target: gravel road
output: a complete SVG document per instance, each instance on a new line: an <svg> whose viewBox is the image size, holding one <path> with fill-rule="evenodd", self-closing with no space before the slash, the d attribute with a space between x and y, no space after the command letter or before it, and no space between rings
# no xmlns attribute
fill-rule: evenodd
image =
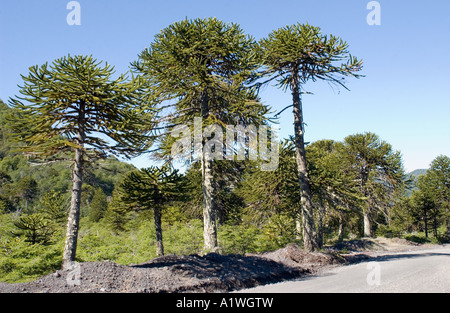
<svg viewBox="0 0 450 313"><path fill-rule="evenodd" d="M241 290L240 292L255 293L342 293L350 292L355 293L442 293L450 293L450 244L429 249L401 252L385 252L367 262L329 269L318 275L311 276L297 280L262 286L254 288Z"/></svg>

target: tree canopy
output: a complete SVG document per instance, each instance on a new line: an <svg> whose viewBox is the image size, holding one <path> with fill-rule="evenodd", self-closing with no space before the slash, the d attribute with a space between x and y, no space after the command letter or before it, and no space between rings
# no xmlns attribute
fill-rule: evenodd
<svg viewBox="0 0 450 313"><path fill-rule="evenodd" d="M225 23L213 17L179 21L162 29L132 63L129 74L115 74L113 66L89 56L66 56L49 63L30 67L17 96L10 99L9 106L0 101L0 270L0 280L15 282L34 278L78 261L110 260L121 264L140 263L165 254L222 253L262 253L284 247L290 243L299 244L309 252L343 240L366 236L397 236L422 242L450 242L450 160L448 156L438 156L414 182L405 175L400 152L373 132L351 134L341 141L325 139L306 143L302 94L307 93L307 83L322 81L347 90L346 78L361 78L362 61L350 54L348 44L337 36L323 34L319 27L299 23L275 30L258 42L236 23ZM294 127L292 136L281 141L267 140L261 130L270 125L271 108L263 102L261 87L272 82L292 95L292 103L277 109L277 116L292 106ZM157 162L139 169L115 157L129 158L145 153ZM262 165L264 149L269 145L279 154L277 167L267 171ZM178 157L184 161L185 172L174 170ZM260 159L253 158L256 150Z"/></svg>
<svg viewBox="0 0 450 313"><path fill-rule="evenodd" d="M79 222L83 175L86 158L105 157L109 154L135 155L143 152L148 145L149 139L146 123L141 117L145 115L139 104L138 97L141 92L141 85L138 80L128 80L123 74L113 80L113 69L110 65L99 62L90 56L68 56L54 61L49 67L48 63L30 67L28 76L21 75L24 83L20 90L21 95L9 100L16 114L12 120L14 131L13 138L24 144L19 146L20 150L35 157L54 159L65 153L74 163L72 174L72 197L68 220L64 262L65 267L75 260ZM105 136L111 140L103 139L101 135Z"/></svg>
<svg viewBox="0 0 450 313"><path fill-rule="evenodd" d="M172 134L175 126L181 126L191 134L194 133L194 144L191 143L191 135L187 138L188 152L187 161L200 160L202 165L202 179L205 250L217 250L217 211L213 178L213 158L221 159L224 147L219 133L225 125L262 125L269 108L259 102L255 91L247 85L255 79L259 63L256 41L248 35L235 23L227 24L215 18L184 20L170 25L157 34L148 48L142 51L138 60L132 63L135 70L145 78L151 92L151 101L157 104L158 114L154 122L156 129L162 130L162 134L159 138L159 155L169 160L175 157L171 151L176 139Z"/></svg>
<svg viewBox="0 0 450 313"><path fill-rule="evenodd" d="M317 240L313 212L314 208L311 197L311 189L305 150L304 131L304 120L301 95L304 89L304 85L309 81L323 80L345 88L345 83L342 79L348 76L359 78L358 72L362 69L362 62L349 53L347 43L338 37L331 35L324 35L319 27L298 23L291 26L287 26L273 31L265 38L260 41L262 57L262 63L265 69L265 75L269 77L268 82L277 79L279 88L292 91L292 104L283 109L280 113L289 107L293 107L294 125L294 142L296 150L297 171L299 183L303 229L304 246L306 250L311 251L318 249L319 245Z"/></svg>

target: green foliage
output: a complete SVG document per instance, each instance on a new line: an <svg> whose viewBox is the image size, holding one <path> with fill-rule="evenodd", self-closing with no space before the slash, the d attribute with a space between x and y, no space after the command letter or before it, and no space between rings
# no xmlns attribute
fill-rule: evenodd
<svg viewBox="0 0 450 313"><path fill-rule="evenodd" d="M227 24L215 18L184 20L173 24L163 29L154 39L149 48L142 51L137 61L132 63L134 70L145 78L150 91L151 101L155 103L158 113L154 121L156 128L163 133L157 140L160 150L155 154L168 160L175 139L170 132L175 125L186 125L192 133L194 117L202 117L202 127L214 124L222 126L229 124L234 125L241 124L245 126L251 124L257 126L264 123L269 109L260 102L255 92L249 88L259 66L259 56L256 48L257 44L253 38L246 35L236 23ZM191 161L189 155L187 161Z"/></svg>
<svg viewBox="0 0 450 313"><path fill-rule="evenodd" d="M105 213L105 219L108 224L110 229L114 231L117 234L125 230L126 225L129 219L129 214L130 210L129 206L122 201L118 192L114 190L113 194L112 199L108 204L107 210Z"/></svg>
<svg viewBox="0 0 450 313"><path fill-rule="evenodd" d="M290 141L286 141L281 144L278 168L274 171L261 171L259 167L248 167L239 188L237 192L239 196L243 197L246 205L247 216L251 217L250 223L261 226L271 217L278 214L290 214L294 216L298 213L300 206L299 202L300 198L298 186L297 169L294 157L294 148Z"/></svg>
<svg viewBox="0 0 450 313"><path fill-rule="evenodd" d="M373 233L374 227L374 222L383 219L389 223L389 211L397 196L401 196L405 189L405 175L400 152L393 150L390 144L382 140L375 133L365 132L367 133L351 135L344 139L344 148L351 165L354 173L361 196L364 197L364 201L360 209L364 216L364 234L369 236Z"/></svg>
<svg viewBox="0 0 450 313"><path fill-rule="evenodd" d="M100 187L97 187L90 203L89 216L89 220L93 222L98 222L104 215L104 213L107 209L108 204L106 195L104 193Z"/></svg>
<svg viewBox="0 0 450 313"><path fill-rule="evenodd" d="M415 183L417 189L412 192L411 200L407 209L410 212L411 222L416 228L424 232L425 236L428 237L429 230L431 229L436 240L450 242L450 158L442 155L435 158L432 162L430 168L425 175L420 175L417 179ZM445 225L445 235L440 235L438 230L441 225Z"/></svg>
<svg viewBox="0 0 450 313"><path fill-rule="evenodd" d="M267 67L267 73L275 76L271 79L277 79L280 87L285 89L291 88L292 76L296 73L301 84L311 81L324 80L346 88L344 78L348 76L355 77L361 77L356 72L360 71L362 67L362 61L351 55L348 50L348 44L337 36L322 34L321 29L311 25L298 23L293 25L284 27L273 31L265 38L260 41L262 51L263 59L262 63Z"/></svg>
<svg viewBox="0 0 450 313"><path fill-rule="evenodd" d="M35 207L23 213L15 219L13 223L15 228L13 233L17 236L23 236L25 240L33 245L36 244L47 245L51 243L54 238L58 238L61 233L61 228L67 219L68 202L65 196L51 191L43 196Z"/></svg>
<svg viewBox="0 0 450 313"><path fill-rule="evenodd" d="M10 99L10 104L17 114L10 119L15 131L12 135L15 140L25 144L19 146L20 150L30 154L47 158L54 158L62 153L72 151L76 148L87 149L82 145L87 144L91 155L104 156L106 152L133 155L146 141L146 128L141 118L142 114L138 114L135 109L138 100L140 83L134 80L129 81L125 75L121 75L116 79L111 79L115 69L106 63L99 62L90 56L69 56L54 60L51 65L47 63L30 67L28 76L22 75L24 83L20 90L21 95ZM112 139L112 143L99 137L99 133L107 136Z"/></svg>
<svg viewBox="0 0 450 313"><path fill-rule="evenodd" d="M221 247L223 252L228 254L233 253L239 254L252 253L256 252L258 247L257 239L261 232L260 228L250 225L231 225L225 224L220 227L218 235L219 239L219 244Z"/></svg>
<svg viewBox="0 0 450 313"><path fill-rule="evenodd" d="M15 283L19 282L32 280L56 270L61 267L63 242L61 234L54 233L51 238L53 243L44 245L39 243L31 244L26 236L16 236L17 229L14 224L16 220L12 214L0 214L0 281L11 282Z"/></svg>
<svg viewBox="0 0 450 313"><path fill-rule="evenodd" d="M317 26L297 24L275 30L258 44L236 24L226 24L214 18L179 21L163 29L131 65L140 77L129 79L123 74L114 79L114 68L87 56L65 57L43 65L31 67L18 96L10 101L12 108L0 101L0 280L10 282L31 280L61 267L64 236L72 180L73 152L81 148L85 161L81 204L82 220L79 232L77 261L93 261L110 260L121 264L142 263L158 256L159 251L154 249L164 237L164 248L167 254L203 253L204 230L202 220L204 178L200 164L191 164L184 176L166 167L137 170L132 166L118 160L110 154L136 155L155 142L158 149L154 156L168 161L174 139L170 132L175 125L184 124L192 131L194 117L202 117L203 127L214 124L262 125L268 123L265 116L269 110L258 98L256 79L265 76L270 81L277 79L280 87L298 93L298 105L305 82L321 80L346 88L344 78L361 76L362 62L348 53L348 43L333 35L324 35ZM317 234L325 244L361 233L362 215L369 211L377 236L400 236L421 243L450 241L450 158L441 155L432 162L430 170L416 180L416 190L410 195L403 192L406 182L399 152L373 133L349 135L342 143L324 139L306 146L307 163ZM302 240L298 158L299 140L292 138L281 143L279 168L271 172L262 171L256 162L213 161L211 182L217 211L219 251L223 253L259 253L274 250ZM298 120L296 131L303 131L302 120Z"/></svg>
<svg viewBox="0 0 450 313"><path fill-rule="evenodd" d="M168 228L164 228L165 237L164 241L167 254L176 254L180 255L197 254L201 253L203 249L203 226L201 220L195 219L197 220L191 220L187 223L181 223L177 222Z"/></svg>
<svg viewBox="0 0 450 313"><path fill-rule="evenodd" d="M5 252L0 254L0 281L15 283L34 280L44 275L61 268L62 258L63 242L57 245L50 245L46 246L40 245L30 245L19 238L17 238L9 242Z"/></svg>
<svg viewBox="0 0 450 313"><path fill-rule="evenodd" d="M23 236L26 238L26 242L33 244L39 243L42 244L47 244L51 238L51 227L48 220L40 213L33 213L20 216L14 223L14 225L18 230L15 234L19 236Z"/></svg>
<svg viewBox="0 0 450 313"><path fill-rule="evenodd" d="M125 176L123 181L120 185L119 190L121 200L131 206L141 210L151 209L155 207L169 204L172 202L182 200L185 189L185 182L182 176L178 174L178 170L172 170L168 167L156 168L158 167L150 167L130 172Z"/></svg>

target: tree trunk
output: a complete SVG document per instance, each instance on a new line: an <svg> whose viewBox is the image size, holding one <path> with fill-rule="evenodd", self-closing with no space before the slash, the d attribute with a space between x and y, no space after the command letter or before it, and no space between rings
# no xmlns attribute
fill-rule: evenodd
<svg viewBox="0 0 450 313"><path fill-rule="evenodd" d="M344 237L344 217L342 212L340 212L339 215L339 222L338 237L338 241L341 242L343 241Z"/></svg>
<svg viewBox="0 0 450 313"><path fill-rule="evenodd" d="M80 211L81 199L82 181L83 171L83 150L78 148L75 152L75 163L73 171L73 183L71 199L71 204L68 219L64 251L63 260L63 268L70 268L75 259L77 245L77 241L79 226Z"/></svg>
<svg viewBox="0 0 450 313"><path fill-rule="evenodd" d="M320 205L318 212L317 231L317 243L319 248L322 248L324 243L323 221L323 220L326 213L325 201L324 203L323 199L320 199L319 203Z"/></svg>
<svg viewBox="0 0 450 313"><path fill-rule="evenodd" d="M204 249L207 251L213 251L217 249L217 233L216 210L214 199L213 174L212 171L212 161L207 158L204 154L202 162L202 168L203 184L202 188L203 192L203 209L204 231Z"/></svg>
<svg viewBox="0 0 450 313"><path fill-rule="evenodd" d="M81 200L82 184L84 161L84 144L86 136L85 131L85 103L80 103L78 122L78 130L77 143L79 147L75 149L75 160L72 175L72 185L71 204L69 212L68 219L65 244L63 256L63 268L70 268L75 259L77 246L77 241L79 226Z"/></svg>
<svg viewBox="0 0 450 313"><path fill-rule="evenodd" d="M161 213L161 209L158 205L154 207L154 219L156 234L156 248L157 256L159 257L164 255L163 239L162 232Z"/></svg>
<svg viewBox="0 0 450 313"><path fill-rule="evenodd" d="M368 208L363 210L363 214L364 230L364 237L372 237L373 235L372 231L372 227L370 215L369 209Z"/></svg>
<svg viewBox="0 0 450 313"><path fill-rule="evenodd" d="M201 163L202 171L202 182L203 202L204 242L204 251L213 251L217 250L217 215L214 196L213 173L213 168L212 170L213 162L210 149L205 149L205 137L202 141ZM205 121L208 117L209 113L207 88L205 88L203 92L201 101L202 109L202 116Z"/></svg>
<svg viewBox="0 0 450 313"><path fill-rule="evenodd" d="M425 208L423 209L423 213L424 225L425 237L428 238L428 224L427 209Z"/></svg>
<svg viewBox="0 0 450 313"><path fill-rule="evenodd" d="M313 213L313 207L311 199L310 182L307 169L306 156L304 141L303 120L302 105L300 95L300 88L298 80L298 70L294 69L291 84L293 100L294 128L295 136L296 158L298 170L298 176L300 188L301 206L303 233L304 249L310 252L318 249L316 237Z"/></svg>
<svg viewBox="0 0 450 313"><path fill-rule="evenodd" d="M450 219L447 215L446 222L447 238L447 242L449 242L450 244Z"/></svg>
<svg viewBox="0 0 450 313"><path fill-rule="evenodd" d="M438 234L437 227L438 229L437 213L435 213L433 217L433 233L435 238L438 238Z"/></svg>
<svg viewBox="0 0 450 313"><path fill-rule="evenodd" d="M364 168L361 172L361 188L363 192L364 196L367 200L366 207L363 208L363 233L364 237L369 237L369 238L373 237L372 226L372 222L370 214L370 209L372 205L372 200L370 195L366 187L366 184L368 180L369 175L369 171Z"/></svg>
<svg viewBox="0 0 450 313"><path fill-rule="evenodd" d="M450 244L450 218L448 208L449 202L448 200L446 201L447 205L445 209L446 221L447 238L447 242L449 242Z"/></svg>
<svg viewBox="0 0 450 313"><path fill-rule="evenodd" d="M299 211L295 213L296 232L296 238L297 240L301 240L302 236L302 217L301 208Z"/></svg>
<svg viewBox="0 0 450 313"><path fill-rule="evenodd" d="M322 248L323 246L324 241L323 226L323 208L319 209L319 213L317 227L317 242L318 248Z"/></svg>

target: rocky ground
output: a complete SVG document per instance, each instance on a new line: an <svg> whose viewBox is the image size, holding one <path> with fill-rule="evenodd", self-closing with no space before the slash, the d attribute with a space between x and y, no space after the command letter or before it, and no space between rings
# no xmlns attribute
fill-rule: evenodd
<svg viewBox="0 0 450 313"><path fill-rule="evenodd" d="M263 254L235 255L223 255L212 253L203 256L197 255L179 256L171 255L158 258L142 264L124 266L109 261L77 263L71 269L58 271L28 283L12 284L0 283L0 293L10 292L19 293L121 293L214 292L224 292L292 279L316 273L324 268L356 262L367 259L374 256L381 251L401 251L415 249L418 245L402 239L391 239L380 238L349 241L326 249L325 252L307 253L294 244L273 252Z"/></svg>

